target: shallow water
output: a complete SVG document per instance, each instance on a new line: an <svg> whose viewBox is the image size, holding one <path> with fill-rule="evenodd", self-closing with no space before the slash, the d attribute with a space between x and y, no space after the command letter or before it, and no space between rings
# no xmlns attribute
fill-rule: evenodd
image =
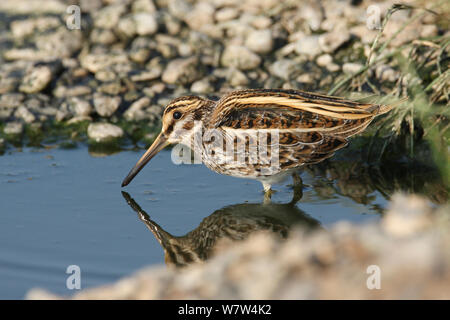
<svg viewBox="0 0 450 320"><path fill-rule="evenodd" d="M1 194L0 211L0 298L22 298L30 288L40 287L62 294L73 294L66 286L66 268L70 265L78 265L81 269L81 287L85 288L112 282L146 265L164 263L164 252L159 243L124 199L120 182L144 151L126 151L103 157L93 157L85 147L68 150L54 149L25 149L21 151L11 151L0 157L0 190ZM301 174L305 186L302 199L293 206L279 205L291 201L292 191L289 185L290 181L283 185L275 186L276 192L273 197L274 206L269 207L259 206L263 199L262 187L258 181L240 179L216 174L202 165L172 165L169 149L156 156L125 190L149 216L153 223L174 235L181 236L197 228L204 218L220 216L224 212L235 217L242 217L242 211L249 215L244 219L256 219L253 215L272 215L269 220L278 215L327 228L334 222L344 220L360 223L380 219L380 212L387 206L387 200L374 186L362 191L366 185L363 178L355 178L361 185L346 182L332 172L318 173L305 172ZM355 190L345 191L348 186Z"/></svg>

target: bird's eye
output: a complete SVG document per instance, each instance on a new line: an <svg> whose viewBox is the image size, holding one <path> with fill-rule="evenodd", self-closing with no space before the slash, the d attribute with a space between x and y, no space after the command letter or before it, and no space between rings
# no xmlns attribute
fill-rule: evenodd
<svg viewBox="0 0 450 320"><path fill-rule="evenodd" d="M180 119L182 115L181 112L177 111L173 113L173 118L176 119Z"/></svg>

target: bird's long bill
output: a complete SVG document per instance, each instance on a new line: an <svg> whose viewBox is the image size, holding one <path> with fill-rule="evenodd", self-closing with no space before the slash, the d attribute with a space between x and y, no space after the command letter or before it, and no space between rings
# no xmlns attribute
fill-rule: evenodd
<svg viewBox="0 0 450 320"><path fill-rule="evenodd" d="M122 187L127 186L132 180L150 160L161 150L169 144L164 136L160 133L154 142L136 164L130 171L122 183Z"/></svg>

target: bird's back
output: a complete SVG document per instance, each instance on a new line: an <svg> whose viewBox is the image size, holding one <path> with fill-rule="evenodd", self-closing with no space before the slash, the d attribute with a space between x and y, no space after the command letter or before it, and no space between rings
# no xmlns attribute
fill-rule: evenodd
<svg viewBox="0 0 450 320"><path fill-rule="evenodd" d="M232 92L226 95L217 102L208 120L206 127L217 131L214 137L203 141L205 164L216 172L236 176L257 178L261 176L268 176L308 164L316 163L330 157L338 150L346 146L349 137L363 131L377 115L389 112L390 106L362 103L336 97L314 94L297 90L277 90L255 89ZM262 149L265 153L266 159L260 159ZM277 160L274 167L272 159Z"/></svg>

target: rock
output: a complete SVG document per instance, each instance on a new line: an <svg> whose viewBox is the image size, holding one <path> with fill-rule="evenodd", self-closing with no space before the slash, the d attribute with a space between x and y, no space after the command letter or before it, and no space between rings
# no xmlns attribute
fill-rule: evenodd
<svg viewBox="0 0 450 320"><path fill-rule="evenodd" d="M219 9L215 14L215 18L218 22L222 22L235 19L239 14L239 12L236 8L230 7L224 7L226 8Z"/></svg>
<svg viewBox="0 0 450 320"><path fill-rule="evenodd" d="M192 85L190 90L195 93L204 94L210 93L214 92L214 89L210 82L207 78L205 78L194 82Z"/></svg>
<svg viewBox="0 0 450 320"><path fill-rule="evenodd" d="M132 103L130 107L125 111L124 115L125 119L134 121L138 121L143 120L147 118L146 112L143 109L148 107L150 105L151 101L148 97L143 97L138 100Z"/></svg>
<svg viewBox="0 0 450 320"><path fill-rule="evenodd" d="M118 24L117 29L118 34L119 34L124 38L131 38L135 37L137 32L136 29L136 22L131 14L121 18Z"/></svg>
<svg viewBox="0 0 450 320"><path fill-rule="evenodd" d="M115 27L119 22L121 16L126 12L126 8L124 4L113 4L104 7L100 10L95 13L93 21L95 27L106 29L111 29Z"/></svg>
<svg viewBox="0 0 450 320"><path fill-rule="evenodd" d="M6 12L14 14L28 15L49 14L63 14L67 7L67 5L57 0L36 1L22 0L8 1L2 0L0 3L0 12Z"/></svg>
<svg viewBox="0 0 450 320"><path fill-rule="evenodd" d="M339 65L335 63L330 63L332 64L328 64L326 67L328 71L332 72L336 72L340 70L340 66Z"/></svg>
<svg viewBox="0 0 450 320"><path fill-rule="evenodd" d="M350 31L352 35L357 37L362 40L361 41L362 43L367 44L372 44L378 33L378 30L374 29L375 30L369 30L366 25L356 25L351 28Z"/></svg>
<svg viewBox="0 0 450 320"><path fill-rule="evenodd" d="M21 105L25 98L24 94L18 93L10 93L6 94L0 95L0 107L5 108L15 108Z"/></svg>
<svg viewBox="0 0 450 320"><path fill-rule="evenodd" d="M192 6L185 0L169 0L168 3L168 9L171 15L181 20L184 20L189 12L192 11Z"/></svg>
<svg viewBox="0 0 450 320"><path fill-rule="evenodd" d="M251 25L256 28L259 29L265 29L269 28L272 24L272 20L268 17L262 16L257 16L256 18L251 21Z"/></svg>
<svg viewBox="0 0 450 320"><path fill-rule="evenodd" d="M113 81L117 79L117 75L110 67L106 67L106 68L100 70L95 73L95 78L100 81L105 82L109 82Z"/></svg>
<svg viewBox="0 0 450 320"><path fill-rule="evenodd" d="M36 117L24 106L19 106L13 115L17 118L23 119L26 123L30 123L35 121L36 119Z"/></svg>
<svg viewBox="0 0 450 320"><path fill-rule="evenodd" d="M425 38L432 37L437 35L439 31L437 26L433 24L429 24L427 25L423 25L421 26L420 35L421 38Z"/></svg>
<svg viewBox="0 0 450 320"><path fill-rule="evenodd" d="M344 44L350 40L350 33L346 27L342 27L326 33L319 36L318 40L320 47L324 52L331 53L335 51Z"/></svg>
<svg viewBox="0 0 450 320"><path fill-rule="evenodd" d="M65 120L70 118L72 115L66 110L62 110L60 109L56 111L55 119L57 122L61 122Z"/></svg>
<svg viewBox="0 0 450 320"><path fill-rule="evenodd" d="M88 54L81 57L80 62L81 66L93 73L95 73L110 66L121 64L125 64L129 62L128 58L127 58L126 54Z"/></svg>
<svg viewBox="0 0 450 320"><path fill-rule="evenodd" d="M271 52L273 48L273 44L272 33L270 30L257 30L250 32L249 35L248 34L245 44L248 48L254 52L263 54Z"/></svg>
<svg viewBox="0 0 450 320"><path fill-rule="evenodd" d="M1 77L0 75L0 95L15 91L21 81L22 80L16 77L7 77L9 76Z"/></svg>
<svg viewBox="0 0 450 320"><path fill-rule="evenodd" d="M154 15L150 13L138 13L133 16L136 26L136 32L137 34L142 36L154 34L157 30L158 28L158 24Z"/></svg>
<svg viewBox="0 0 450 320"><path fill-rule="evenodd" d="M102 0L79 0L79 5L82 12L91 13L95 12L102 8L103 4L102 5Z"/></svg>
<svg viewBox="0 0 450 320"><path fill-rule="evenodd" d="M396 194L392 201L389 209L382 222L382 226L385 231L397 237L404 237L416 234L425 230L431 226L431 210L425 199L418 196L412 195L408 196L404 194Z"/></svg>
<svg viewBox="0 0 450 320"><path fill-rule="evenodd" d="M73 97L68 99L69 110L76 116L79 117L86 117L90 115L93 111L93 109L90 103L86 100L82 98L77 97Z"/></svg>
<svg viewBox="0 0 450 320"><path fill-rule="evenodd" d="M297 41L295 45L295 51L297 54L310 56L313 57L318 55L322 52L321 48L319 44L319 37L315 35L310 35L312 36L306 36Z"/></svg>
<svg viewBox="0 0 450 320"><path fill-rule="evenodd" d="M342 68L343 68L343 72L350 75L357 73L363 66L362 64L358 63L345 63Z"/></svg>
<svg viewBox="0 0 450 320"><path fill-rule="evenodd" d="M188 25L191 29L199 31L206 30L214 24L214 17L215 9L213 5L207 2L199 2L194 6L193 10L190 10L183 18Z"/></svg>
<svg viewBox="0 0 450 320"><path fill-rule="evenodd" d="M87 130L88 138L98 143L104 143L119 139L124 136L124 131L119 127L115 125L108 123L90 123Z"/></svg>
<svg viewBox="0 0 450 320"><path fill-rule="evenodd" d="M299 12L300 16L304 18L307 22L311 30L315 31L319 30L324 17L323 11L319 2L315 2L317 3L302 6L302 10ZM313 5L316 4L316 6Z"/></svg>
<svg viewBox="0 0 450 320"><path fill-rule="evenodd" d="M291 75L298 69L297 64L297 63L292 60L286 59L282 59L275 62L271 65L269 69L272 75L273 75L282 79L286 80L290 80Z"/></svg>
<svg viewBox="0 0 450 320"><path fill-rule="evenodd" d="M38 18L33 18L22 20L15 20L11 22L11 31L15 39L16 38L21 38L32 35L35 32L43 32L53 28L59 27L60 23L59 19L55 17L36 17Z"/></svg>
<svg viewBox="0 0 450 320"><path fill-rule="evenodd" d="M122 86L120 81L118 80L114 81L108 82L102 84L98 87L97 92L102 93L113 96L119 96L122 91Z"/></svg>
<svg viewBox="0 0 450 320"><path fill-rule="evenodd" d="M144 70L132 75L131 78L132 81L137 82L144 81L148 81L156 79L160 77L162 73L162 69L160 68L153 68L149 70Z"/></svg>
<svg viewBox="0 0 450 320"><path fill-rule="evenodd" d="M322 54L324 55L319 56L316 60L317 65L322 66L320 67L325 67L333 62L333 59L331 55L327 54Z"/></svg>
<svg viewBox="0 0 450 320"><path fill-rule="evenodd" d="M5 126L3 131L4 131L5 134L10 135L19 135L23 133L24 127L22 123L20 122L8 122Z"/></svg>
<svg viewBox="0 0 450 320"><path fill-rule="evenodd" d="M51 61L59 59L68 58L72 57L75 53L79 51L82 47L83 36L80 30L70 30L65 26L60 26L55 32L49 33L44 33L40 34L35 37L35 43L39 53L43 53L47 56L42 61Z"/></svg>
<svg viewBox="0 0 450 320"><path fill-rule="evenodd" d="M45 65L43 66L37 66L31 69L25 76L19 88L20 91L27 93L36 93L41 91L46 88L52 79L52 71L50 67Z"/></svg>
<svg viewBox="0 0 450 320"><path fill-rule="evenodd" d="M105 45L109 45L114 43L118 40L114 32L110 29L106 29L94 28L90 34L90 40L91 42Z"/></svg>
<svg viewBox="0 0 450 320"><path fill-rule="evenodd" d="M331 55L327 54L322 54L324 55L319 56L316 60L317 65L321 67L325 67L328 71L333 72L339 71L340 70L340 66L333 62L333 59Z"/></svg>
<svg viewBox="0 0 450 320"><path fill-rule="evenodd" d="M53 92L54 97L68 97L86 95L90 94L92 90L89 86L79 85L74 86L70 87L59 85L61 86L57 86Z"/></svg>
<svg viewBox="0 0 450 320"><path fill-rule="evenodd" d="M136 13L154 13L156 12L156 8L152 0L135 0L132 4L132 11Z"/></svg>
<svg viewBox="0 0 450 320"><path fill-rule="evenodd" d="M248 85L249 81L249 80L246 75L242 72L234 68L230 68L227 76L227 80L231 86L236 86L234 87L240 86L244 86Z"/></svg>
<svg viewBox="0 0 450 320"><path fill-rule="evenodd" d="M180 31L182 27L182 23L181 20L175 17L170 14L164 14L163 17L164 23L169 34L172 35L177 35Z"/></svg>
<svg viewBox="0 0 450 320"><path fill-rule="evenodd" d="M381 81L394 82L398 80L400 76L400 72L387 65L378 65L376 68L375 73L377 78L381 80Z"/></svg>
<svg viewBox="0 0 450 320"><path fill-rule="evenodd" d="M121 102L121 98L119 97L114 97L108 96L101 94L98 93L94 94L94 106L96 111L100 116L105 117L109 117L116 112Z"/></svg>
<svg viewBox="0 0 450 320"><path fill-rule="evenodd" d="M46 62L64 58L69 58L81 49L83 37L79 30L69 30L65 27L60 26L55 32L47 33L39 33L34 37L33 42L36 48L24 47L26 48L17 48L17 47L4 51L3 56L6 60L14 60L37 61Z"/></svg>
<svg viewBox="0 0 450 320"><path fill-rule="evenodd" d="M306 73L299 75L296 80L298 82L302 83L306 83L311 84L309 83L314 83L314 79L312 75L309 73Z"/></svg>
<svg viewBox="0 0 450 320"><path fill-rule="evenodd" d="M151 54L151 50L149 48L143 47L134 47L130 50L129 55L130 59L135 62L141 64L145 63L149 58Z"/></svg>
<svg viewBox="0 0 450 320"><path fill-rule="evenodd" d="M233 67L242 70L250 70L258 67L261 62L261 58L259 56L243 46L232 45L225 48L221 61L224 66L229 67Z"/></svg>
<svg viewBox="0 0 450 320"><path fill-rule="evenodd" d="M167 66L162 75L162 80L167 83L172 84L179 83L184 85L189 84L198 79L204 74L198 63L198 59L195 57L190 58L183 58L172 60Z"/></svg>

